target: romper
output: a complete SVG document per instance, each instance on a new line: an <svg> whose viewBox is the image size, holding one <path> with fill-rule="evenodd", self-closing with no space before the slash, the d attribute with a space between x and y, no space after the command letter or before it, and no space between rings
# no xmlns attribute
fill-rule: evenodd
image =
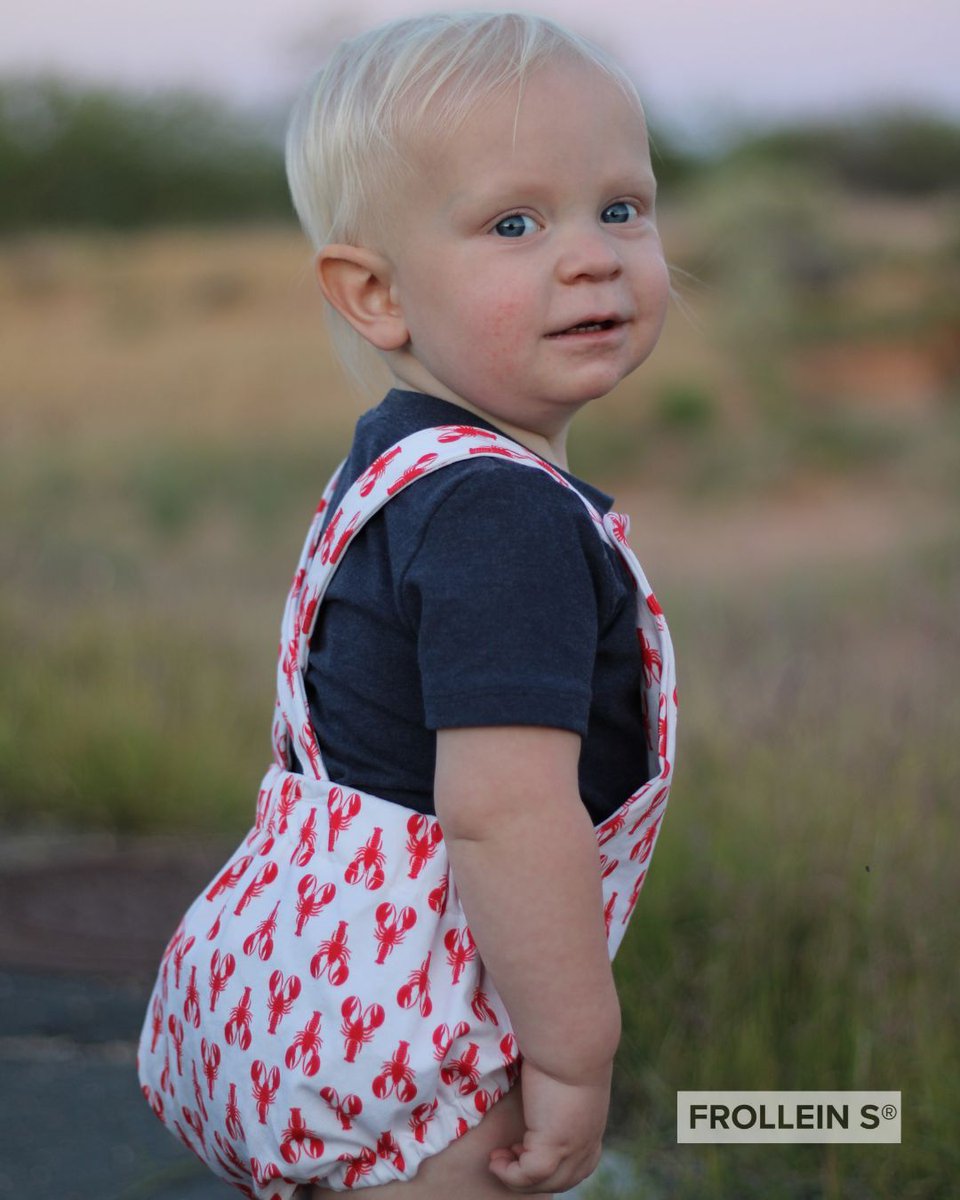
<svg viewBox="0 0 960 1200"><path fill-rule="evenodd" d="M138 1068L142 1092L158 1118L219 1176L256 1200L292 1200L299 1186L316 1184L339 1191L413 1178L420 1164L477 1124L519 1077L521 1056L506 1010L479 956L456 890L438 818L329 780L308 714L303 679L312 631L325 590L354 535L390 498L425 474L474 455L496 454L525 468L541 469L584 501L600 536L617 549L637 588L637 632L642 658L644 725L660 768L596 828L610 958L618 949L649 867L671 785L676 732L676 684L671 640L661 609L626 539L629 521L622 513L601 514L546 460L489 430L467 425L443 425L414 432L380 455L352 485L324 529L324 515L342 467L335 472L316 511L289 594L282 623L273 742L275 759L261 783L254 826L225 866L190 906L164 952L139 1041ZM293 745L305 773L288 770Z"/></svg>

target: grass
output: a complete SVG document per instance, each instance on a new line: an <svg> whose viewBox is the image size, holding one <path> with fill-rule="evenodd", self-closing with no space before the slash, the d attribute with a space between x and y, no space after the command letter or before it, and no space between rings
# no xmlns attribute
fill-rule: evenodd
<svg viewBox="0 0 960 1200"><path fill-rule="evenodd" d="M954 618L960 593L960 557L955 539L857 580L797 579L781 594L743 599L733 611L706 604L671 606L681 672L681 735L677 781L656 862L616 969L626 1012L612 1129L615 1143L634 1152L643 1197L738 1198L945 1196L960 1164L953 1124L960 1102L955 948L960 937L954 852L960 749L956 742L960 699L942 664L960 649ZM903 1092L903 1143L898 1146L676 1146L675 1092L693 1089L889 1089Z"/></svg>

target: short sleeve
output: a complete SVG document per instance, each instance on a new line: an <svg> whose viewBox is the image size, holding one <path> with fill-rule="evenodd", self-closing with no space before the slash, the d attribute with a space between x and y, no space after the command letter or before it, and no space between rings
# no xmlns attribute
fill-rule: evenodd
<svg viewBox="0 0 960 1200"><path fill-rule="evenodd" d="M401 610L416 629L426 727L431 728L518 724L552 726L587 735L598 637L598 599L592 557L604 550L581 499L538 470L490 463L491 470L469 469L433 511L401 581Z"/></svg>

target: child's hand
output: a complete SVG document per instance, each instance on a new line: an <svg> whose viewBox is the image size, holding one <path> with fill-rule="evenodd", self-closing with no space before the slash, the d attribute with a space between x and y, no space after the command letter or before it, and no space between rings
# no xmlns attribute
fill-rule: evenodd
<svg viewBox="0 0 960 1200"><path fill-rule="evenodd" d="M538 1194L566 1191L591 1174L599 1164L602 1138L608 1115L612 1065L581 1083L563 1082L544 1072L525 1059L522 1065L521 1082L525 1130L522 1143L494 1150L490 1155L489 1169L509 1190L522 1194Z"/></svg>

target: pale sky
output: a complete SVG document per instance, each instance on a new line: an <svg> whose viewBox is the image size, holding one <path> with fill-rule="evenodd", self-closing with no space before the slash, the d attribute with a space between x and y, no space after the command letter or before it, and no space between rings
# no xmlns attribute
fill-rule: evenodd
<svg viewBox="0 0 960 1200"><path fill-rule="evenodd" d="M390 18L445 7L522 7L554 17L608 46L634 71L651 116L677 129L707 129L740 114L756 124L794 114L829 114L848 107L902 101L926 104L960 117L960 5L954 0L723 0L535 0L513 4L378 0L78 0L8 0L0 25L0 74L46 66L91 80L145 87L185 84L244 101L287 101L304 81L330 37L348 34Z"/></svg>

